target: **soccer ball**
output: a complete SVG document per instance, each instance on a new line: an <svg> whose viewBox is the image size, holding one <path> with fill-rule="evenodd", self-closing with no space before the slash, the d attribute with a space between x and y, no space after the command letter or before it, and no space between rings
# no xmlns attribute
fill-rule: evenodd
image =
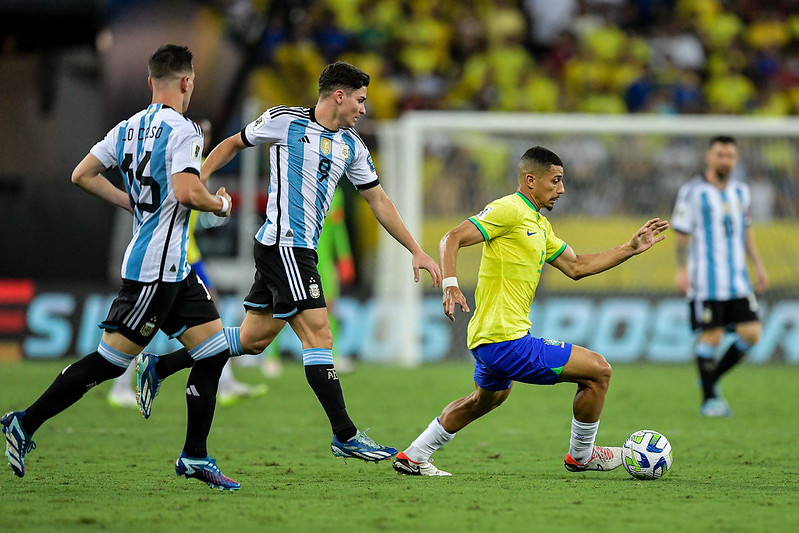
<svg viewBox="0 0 799 533"><path fill-rule="evenodd" d="M635 432L627 438L622 448L622 458L624 467L632 477L643 480L657 479L663 476L671 467L673 461L671 444L665 436L654 430L641 430Z"/></svg>

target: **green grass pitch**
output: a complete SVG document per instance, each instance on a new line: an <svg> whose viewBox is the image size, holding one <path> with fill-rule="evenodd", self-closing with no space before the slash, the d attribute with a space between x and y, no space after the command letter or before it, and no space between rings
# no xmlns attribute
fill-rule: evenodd
<svg viewBox="0 0 799 533"><path fill-rule="evenodd" d="M185 428L184 372L169 379L155 402L151 419L145 422L135 410L109 408L105 400L110 384L98 386L67 411L46 423L34 436L38 447L26 457L27 475L20 480L3 461L0 471L0 520L4 531L543 531L787 531L799 524L799 459L797 418L799 367L742 365L725 380L722 387L736 415L729 419L700 419L695 371L690 365L615 364L614 373L599 432L598 444L619 446L634 430L652 428L668 436L674 451L674 467L658 481L635 481L625 471L569 473L562 466L568 443L574 385L530 386L517 384L505 405L472 424L435 455L438 467L454 473L450 479L397 476L388 462L377 464L335 459L329 451L330 430L323 412L306 383L300 364L287 366L282 378L270 381L267 395L229 407L218 407L208 447L223 471L243 484L238 493L219 493L194 480L175 477L173 465L182 446ZM356 424L380 442L403 449L448 402L472 391L471 364L465 362L429 365L414 369L364 365L342 379L348 408ZM28 406L50 383L66 362L28 362L0 364L0 408L3 412ZM251 383L263 380L257 368L237 368L238 377Z"/></svg>

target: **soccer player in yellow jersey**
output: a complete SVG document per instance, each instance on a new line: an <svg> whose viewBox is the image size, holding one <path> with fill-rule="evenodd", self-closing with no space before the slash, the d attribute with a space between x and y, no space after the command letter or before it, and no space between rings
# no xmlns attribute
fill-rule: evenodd
<svg viewBox="0 0 799 533"><path fill-rule="evenodd" d="M576 382L570 445L564 464L569 471L611 470L621 465L621 448L594 446L599 420L611 376L611 367L601 355L585 348L558 340L534 338L530 335L530 309L545 261L575 280L605 271L646 250L666 237L662 234L670 225L656 218L648 221L625 243L597 254L577 254L555 235L547 218L540 213L542 209L550 210L565 191L563 164L558 156L546 148L535 147L526 151L518 165L518 188L515 193L492 202L480 212L447 233L440 242L444 312L453 321L456 305L464 312L471 311L458 285L456 275L456 258L460 248L484 242L475 299L475 312L469 323L467 343L475 360L474 380L477 388L468 396L451 402L392 464L397 472L410 475L449 476L430 463L431 454L452 439L456 432L503 403L511 391L512 382L547 385L563 382Z"/></svg>

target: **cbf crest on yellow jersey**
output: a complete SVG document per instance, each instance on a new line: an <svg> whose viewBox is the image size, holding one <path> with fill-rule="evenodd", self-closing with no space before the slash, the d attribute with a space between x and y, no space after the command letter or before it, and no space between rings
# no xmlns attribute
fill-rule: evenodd
<svg viewBox="0 0 799 533"><path fill-rule="evenodd" d="M485 238L475 296L475 312L468 325L467 343L470 350L483 344L500 342L518 339L528 333L531 326L530 310L544 262L551 262L563 253L567 245L555 235L549 222L524 195L518 192L493 201L478 214L469 218Z"/></svg>
<svg viewBox="0 0 799 533"><path fill-rule="evenodd" d="M338 182L345 174L357 189L366 190L379 184L369 151L354 129L344 128L334 131L328 130L316 121L314 108L278 106L268 110L242 130L241 137L246 146L270 143L270 180L265 224L256 232L256 239L263 244L316 249L324 220Z"/></svg>

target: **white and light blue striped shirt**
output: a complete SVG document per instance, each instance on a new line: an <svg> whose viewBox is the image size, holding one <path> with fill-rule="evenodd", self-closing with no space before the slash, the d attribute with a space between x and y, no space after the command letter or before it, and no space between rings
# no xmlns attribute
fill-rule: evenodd
<svg viewBox="0 0 799 533"><path fill-rule="evenodd" d="M361 191L380 184L368 149L353 128L344 128L334 131L327 130L316 121L313 108L278 106L268 110L241 131L242 141L249 146L270 143L270 179L265 222L254 237L263 244L316 249L324 220L338 182L344 174Z"/></svg>
<svg viewBox="0 0 799 533"><path fill-rule="evenodd" d="M159 104L152 105L118 124L89 151L107 168L118 166L122 174L134 214L133 236L125 252L121 273L123 279L144 282L162 281L177 282L187 278L189 267L186 257L188 245L188 229L190 209L181 205L174 196L172 178L175 173L188 172L200 175L203 139L200 127L170 107Z"/></svg>
<svg viewBox="0 0 799 533"><path fill-rule="evenodd" d="M745 183L730 179L723 190L710 183L702 176L697 176L679 189L674 212L670 223L673 229L691 236L688 270L691 285L687 298L702 301L723 301L747 297L752 294L752 287L747 270L745 240L745 232L751 221L749 212L751 203L750 190Z"/></svg>

